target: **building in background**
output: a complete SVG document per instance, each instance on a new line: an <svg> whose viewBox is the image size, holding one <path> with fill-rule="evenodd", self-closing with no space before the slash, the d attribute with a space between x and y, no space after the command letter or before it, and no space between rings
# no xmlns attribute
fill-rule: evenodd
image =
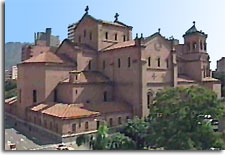
<svg viewBox="0 0 225 155"><path fill-rule="evenodd" d="M21 60L24 61L34 56L36 56L42 53L47 51L51 51L54 52L59 45L60 43L59 36L53 36L51 33L51 28L46 28L46 32L40 32L34 33L34 45L26 45L22 47L22 53Z"/></svg>
<svg viewBox="0 0 225 155"><path fill-rule="evenodd" d="M12 66L12 78L13 80L17 79L18 71L18 70L17 66Z"/></svg>
<svg viewBox="0 0 225 155"><path fill-rule="evenodd" d="M224 73L225 75L225 57L222 57L221 59L217 61L217 65L216 72L220 73Z"/></svg>
<svg viewBox="0 0 225 155"><path fill-rule="evenodd" d="M198 31L194 23L192 27L185 32L184 36L184 44L179 44L179 41L173 38L166 38L160 34L160 29L150 36L146 37L136 35L136 39L132 39L132 27L123 23L118 20L118 14L116 14L113 22L105 21L96 19L88 14L88 7L85 13L79 22L75 25L73 42L68 39L64 40L54 53L47 51L24 61L18 65L18 101L16 105L15 115L34 125L38 125L50 134L61 137L65 137L96 132L101 122L107 123L109 127L116 127L127 122L128 119L135 117L143 118L149 114L149 105L153 103L153 99L157 92L170 87L179 87L202 86L213 90L220 98L221 94L221 85L219 80L212 78L211 73L206 41L208 35L200 31Z"/></svg>
<svg viewBox="0 0 225 155"><path fill-rule="evenodd" d="M76 26L77 23L72 23L74 24L70 24L68 27L68 39L72 41L73 43L74 41L74 30Z"/></svg>

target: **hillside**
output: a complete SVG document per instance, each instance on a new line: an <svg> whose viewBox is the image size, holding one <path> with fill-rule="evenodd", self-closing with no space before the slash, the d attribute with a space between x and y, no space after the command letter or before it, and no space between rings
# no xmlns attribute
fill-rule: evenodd
<svg viewBox="0 0 225 155"><path fill-rule="evenodd" d="M11 66L18 64L20 61L21 63L21 56L22 46L26 44L29 44L27 43L13 42L9 42L5 44L5 69L7 69L11 68Z"/></svg>

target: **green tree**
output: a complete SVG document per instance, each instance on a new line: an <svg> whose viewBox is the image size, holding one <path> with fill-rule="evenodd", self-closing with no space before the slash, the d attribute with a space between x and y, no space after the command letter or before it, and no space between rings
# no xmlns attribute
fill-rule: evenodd
<svg viewBox="0 0 225 155"><path fill-rule="evenodd" d="M148 118L149 124L149 129L150 133L148 137L148 140L151 145L155 145L157 147L162 147L167 150L206 150L212 147L216 147L223 148L222 143L220 139L213 130L211 124L205 120L200 116L211 115L213 119L219 119L224 113L224 107L221 102L217 98L216 94L205 88L199 87L190 87L188 88L176 88L166 89L157 94L155 98L154 103L150 107L150 114Z"/></svg>

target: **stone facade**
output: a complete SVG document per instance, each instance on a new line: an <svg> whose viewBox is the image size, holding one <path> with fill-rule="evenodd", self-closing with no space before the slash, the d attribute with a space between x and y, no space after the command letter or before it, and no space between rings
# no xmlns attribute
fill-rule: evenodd
<svg viewBox="0 0 225 155"><path fill-rule="evenodd" d="M184 34L184 44L179 44L178 40L172 38L168 39L162 36L159 31L148 37L137 37L133 41L132 36L132 27L120 22L117 15L114 22L108 22L96 19L88 14L88 9L84 15L74 28L74 38L73 42L67 39L64 40L55 52L44 52L25 61L18 65L18 91L17 116L34 124L38 124L44 128L60 135L64 135L80 134L96 130L100 123L105 122L112 127L116 127L134 117L144 117L148 115L148 108L157 92L165 88L172 87L189 87L193 85L198 85L206 87L216 92L220 98L220 81L212 78L206 42L207 35L196 29L195 24Z"/></svg>

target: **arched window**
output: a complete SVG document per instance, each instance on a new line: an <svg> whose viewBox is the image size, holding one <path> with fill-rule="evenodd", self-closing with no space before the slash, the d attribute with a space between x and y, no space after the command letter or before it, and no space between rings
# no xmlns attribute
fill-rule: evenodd
<svg viewBox="0 0 225 155"><path fill-rule="evenodd" d="M115 35L115 40L117 40L117 32Z"/></svg>
<svg viewBox="0 0 225 155"><path fill-rule="evenodd" d="M204 42L204 49L206 52L207 48L207 44L208 43Z"/></svg>
<svg viewBox="0 0 225 155"><path fill-rule="evenodd" d="M108 39L108 32L105 32L105 39Z"/></svg>
<svg viewBox="0 0 225 155"><path fill-rule="evenodd" d="M123 35L123 40L125 43L126 39L126 35Z"/></svg>
<svg viewBox="0 0 225 155"><path fill-rule="evenodd" d="M85 130L88 130L88 122L85 122Z"/></svg>
<svg viewBox="0 0 225 155"><path fill-rule="evenodd" d="M92 40L92 32L90 32L89 37L90 40Z"/></svg>
<svg viewBox="0 0 225 155"><path fill-rule="evenodd" d="M119 125L122 124L121 117L118 117L118 123Z"/></svg>
<svg viewBox="0 0 225 155"><path fill-rule="evenodd" d="M118 67L119 69L121 65L120 58L118 60Z"/></svg>
<svg viewBox="0 0 225 155"><path fill-rule="evenodd" d="M203 45L201 40L200 42L200 47L201 51L203 49Z"/></svg>
<svg viewBox="0 0 225 155"><path fill-rule="evenodd" d="M159 59L158 57L157 62L158 67L160 67L161 63L160 65L160 57Z"/></svg>
<svg viewBox="0 0 225 155"><path fill-rule="evenodd" d="M110 117L109 122L110 127L114 126L113 125L113 119L111 118Z"/></svg>
<svg viewBox="0 0 225 155"><path fill-rule="evenodd" d="M104 91L104 102L107 102L107 91Z"/></svg>
<svg viewBox="0 0 225 155"><path fill-rule="evenodd" d="M89 60L88 67L89 70L91 70L91 60Z"/></svg>
<svg viewBox="0 0 225 155"><path fill-rule="evenodd" d="M151 64L151 57L148 57L148 65L150 68Z"/></svg>
<svg viewBox="0 0 225 155"><path fill-rule="evenodd" d="M195 42L193 42L193 50L196 50L197 48L197 43Z"/></svg>
<svg viewBox="0 0 225 155"><path fill-rule="evenodd" d="M148 92L147 95L147 104L148 110L150 108L150 104L152 104L153 100L153 93L152 92Z"/></svg>
<svg viewBox="0 0 225 155"><path fill-rule="evenodd" d="M76 132L76 124L72 124L72 131L75 132Z"/></svg>
<svg viewBox="0 0 225 155"><path fill-rule="evenodd" d="M105 60L103 60L103 71L105 68Z"/></svg>
<svg viewBox="0 0 225 155"><path fill-rule="evenodd" d="M131 59L132 58L128 57L128 68L130 68L131 64Z"/></svg>

